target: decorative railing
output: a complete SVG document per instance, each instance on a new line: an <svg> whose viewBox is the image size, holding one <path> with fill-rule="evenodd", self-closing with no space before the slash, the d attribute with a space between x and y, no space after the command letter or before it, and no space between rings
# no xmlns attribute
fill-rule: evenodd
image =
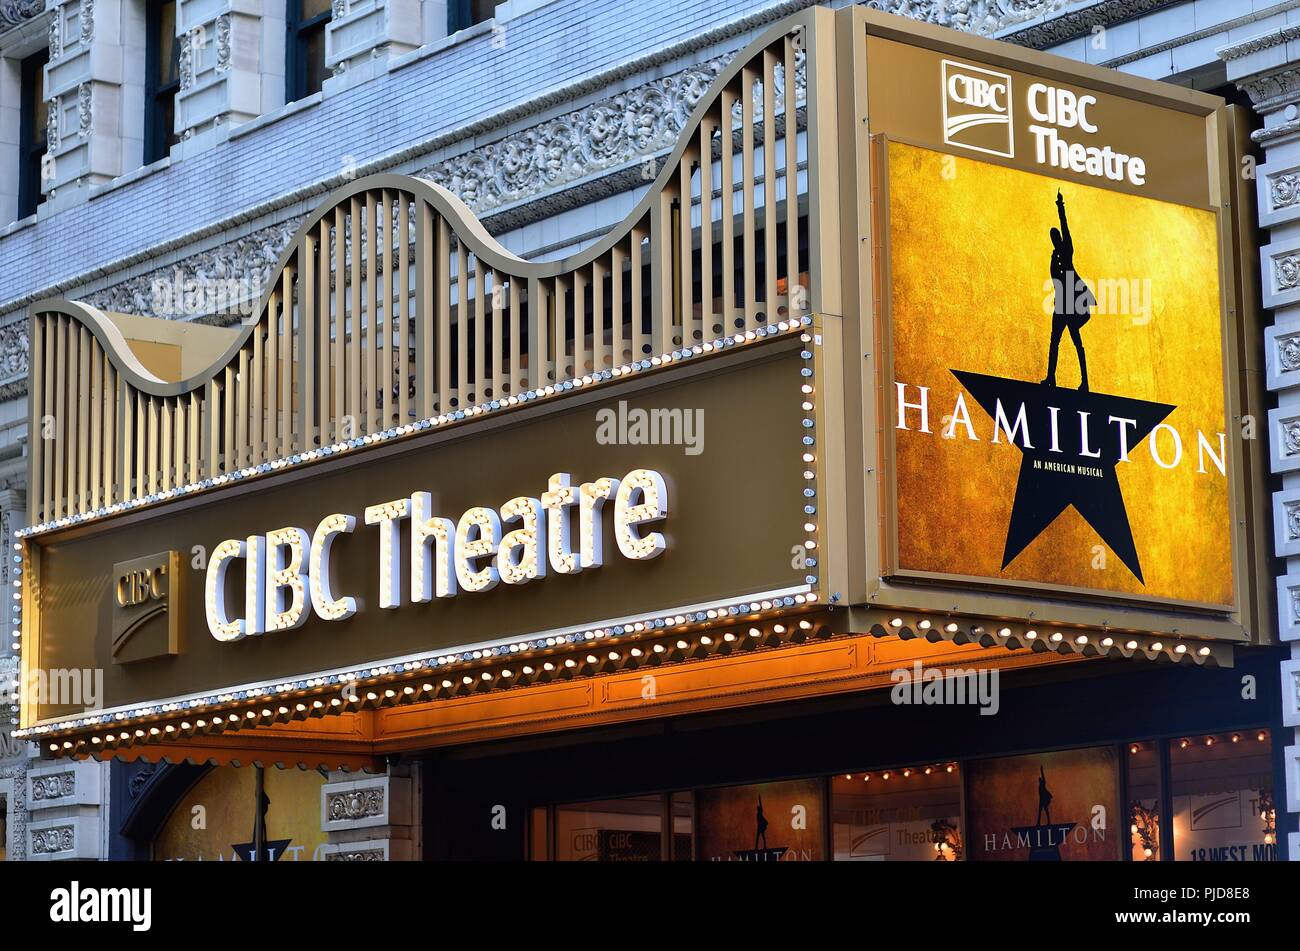
<svg viewBox="0 0 1300 951"><path fill-rule="evenodd" d="M261 300L225 354L207 371L182 381L164 381L143 367L109 315L83 303L50 300L33 305L31 340L32 525L106 509L300 453L691 347L811 311L822 240L808 228L818 186L814 165L804 163L805 143L817 140L817 86L830 88L823 124L834 126L833 82L812 77L818 55L834 56L830 12L813 8L775 27L737 55L700 100L677 145L627 219L596 244L560 261L530 263L503 249L451 192L425 180L395 175L365 177L334 193L304 222L282 255ZM806 94L796 74L807 68Z"/></svg>

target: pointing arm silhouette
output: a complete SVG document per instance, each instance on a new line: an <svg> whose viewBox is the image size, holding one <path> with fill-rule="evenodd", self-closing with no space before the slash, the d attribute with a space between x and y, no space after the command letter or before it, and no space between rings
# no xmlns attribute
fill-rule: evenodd
<svg viewBox="0 0 1300 951"><path fill-rule="evenodd" d="M1067 254L1072 254L1073 249L1072 240L1070 233L1062 195L1058 189L1056 202L1061 229L1062 240L1064 248Z"/></svg>

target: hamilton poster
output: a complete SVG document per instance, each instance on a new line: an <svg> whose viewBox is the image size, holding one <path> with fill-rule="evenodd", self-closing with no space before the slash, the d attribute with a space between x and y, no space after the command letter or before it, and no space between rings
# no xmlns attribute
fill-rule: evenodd
<svg viewBox="0 0 1300 951"><path fill-rule="evenodd" d="M904 573L964 577L1217 606L1232 606L1229 428L1226 419L1216 216L1212 212L1057 179L899 143L889 144L889 222L893 388L887 412L895 443L898 567Z"/></svg>
<svg viewBox="0 0 1300 951"><path fill-rule="evenodd" d="M968 839L972 860L1045 861L1118 860L1121 841L1127 837L1128 822L1118 809L1118 767L1113 746L1051 752L970 762L966 767Z"/></svg>
<svg viewBox="0 0 1300 951"><path fill-rule="evenodd" d="M696 856L699 861L745 861L749 862L818 861L824 859L824 782L820 779L803 779L741 786L700 789L696 791Z"/></svg>

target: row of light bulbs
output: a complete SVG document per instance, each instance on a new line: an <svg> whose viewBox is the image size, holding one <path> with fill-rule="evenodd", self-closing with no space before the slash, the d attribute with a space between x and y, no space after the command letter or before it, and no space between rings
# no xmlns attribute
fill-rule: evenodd
<svg viewBox="0 0 1300 951"><path fill-rule="evenodd" d="M1187 656L1206 658L1212 654L1208 646L1193 647L1181 642L1169 646L1160 640L1149 640L1144 644L1136 638L1120 639L1108 634L1084 633L1068 636L1059 630L1044 634L1033 628L1018 632L1004 626L991 633L982 626L975 625L967 628L969 635L977 639L993 635L1004 641L1021 638L1028 645L1042 644L1044 648L1080 651L1090 646L1103 653L1118 648L1131 654L1144 649L1153 653L1167 652L1175 661ZM931 632L940 631L952 635L961 632L961 626L955 621L941 622L941 629L927 617L917 620L914 629L908 628L903 617L895 616L889 622L889 630L881 629L872 633L894 633L903 636L926 636Z"/></svg>
<svg viewBox="0 0 1300 951"><path fill-rule="evenodd" d="M15 731L14 736L36 738L119 722L134 721L177 712L195 712L246 700L257 700L300 693L311 689L387 679L391 675L473 663L523 653L592 645L606 639L616 641L624 637L640 635L658 636L670 630L696 624L708 626L735 623L747 618L753 620L773 612L810 607L818 601L817 593L807 592L731 604L682 614L651 616L634 622L469 651L432 656L421 659L304 678L256 688L242 688L179 701L112 710Z"/></svg>
<svg viewBox="0 0 1300 951"><path fill-rule="evenodd" d="M894 779L908 779L914 776L929 776L941 773L946 774L954 774L958 769L958 765L954 761L949 763L916 767L906 767L899 769L889 769L876 772L864 772L858 777L864 782L871 782L876 775L880 780L887 781ZM855 774L845 774L844 778L850 781L855 778Z"/></svg>
<svg viewBox="0 0 1300 951"><path fill-rule="evenodd" d="M722 632L707 632L596 653L591 651L579 657L546 659L520 665L460 674L403 686L358 685L355 693L345 696L306 698L269 704L270 694L259 695L260 706L242 711L219 712L195 719L146 727L142 725L85 739L53 741L46 746L53 755L85 753L141 742L152 742L211 732L222 732L335 713L462 696L483 688L504 689L523 684L529 677L540 683L573 674L584 676L597 673L596 667L609 662L635 666L669 658L673 652L723 653L734 647L755 648L766 642L779 642L831 635L827 625L806 617Z"/></svg>
<svg viewBox="0 0 1300 951"><path fill-rule="evenodd" d="M1211 734L1195 738L1184 737L1178 740L1177 745L1178 749L1185 750L1197 745L1211 747L1221 742L1225 742L1229 744L1239 744L1243 738L1243 734L1235 732L1227 735L1222 741L1218 736ZM1262 729L1253 734L1257 742L1265 742L1268 738L1268 732Z"/></svg>

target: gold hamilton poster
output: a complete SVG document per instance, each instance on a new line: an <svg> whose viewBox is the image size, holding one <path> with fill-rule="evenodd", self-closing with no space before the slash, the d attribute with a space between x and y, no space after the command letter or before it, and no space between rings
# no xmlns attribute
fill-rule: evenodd
<svg viewBox="0 0 1300 951"><path fill-rule="evenodd" d="M1048 752L970 762L966 767L969 858L979 861L1043 861L1118 860L1121 839L1127 832L1128 821L1120 812L1118 794L1118 766L1114 746Z"/></svg>
<svg viewBox="0 0 1300 951"><path fill-rule="evenodd" d="M886 410L895 448L897 567L903 573L981 579L1041 588L1090 589L1129 596L1224 607L1233 604L1228 427L1225 407L1217 223L1214 213L893 142L888 147L888 226L893 384Z"/></svg>

